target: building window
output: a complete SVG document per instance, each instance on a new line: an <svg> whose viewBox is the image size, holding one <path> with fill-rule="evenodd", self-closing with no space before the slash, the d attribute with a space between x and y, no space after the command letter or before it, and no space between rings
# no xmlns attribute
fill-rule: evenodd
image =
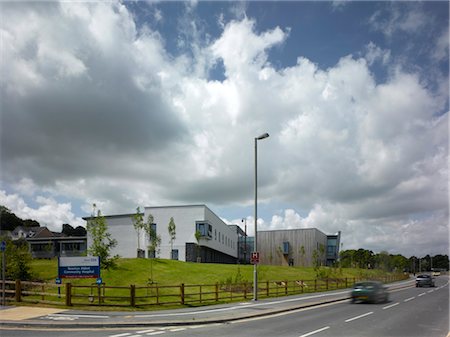
<svg viewBox="0 0 450 337"><path fill-rule="evenodd" d="M154 249L152 250L148 250L148 258L156 258L156 253Z"/></svg>
<svg viewBox="0 0 450 337"><path fill-rule="evenodd" d="M289 255L289 242L283 242L283 255Z"/></svg>
<svg viewBox="0 0 450 337"><path fill-rule="evenodd" d="M201 237L204 238L208 239L212 239L212 227L210 224L202 222L198 222L197 224L196 222L196 232L200 232Z"/></svg>
<svg viewBox="0 0 450 337"><path fill-rule="evenodd" d="M171 259L174 260L178 260L179 258L179 254L178 249L173 249L171 253Z"/></svg>

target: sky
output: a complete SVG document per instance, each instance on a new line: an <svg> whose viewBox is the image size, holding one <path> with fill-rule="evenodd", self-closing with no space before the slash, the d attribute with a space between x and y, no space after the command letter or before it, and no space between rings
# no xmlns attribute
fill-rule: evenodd
<svg viewBox="0 0 450 337"><path fill-rule="evenodd" d="M0 2L1 58L0 203L23 219L31 218L57 232L66 224L86 226L82 217L90 215L94 202L104 215L134 213L137 207L194 204L205 204L226 222L241 224L245 218L250 236L254 232L254 139L267 131L271 137L258 141L258 230L316 227L327 235L342 231L342 249L367 249L405 255L449 254L448 150L449 110L449 2L350 2L256 1L242 2L195 1L51 2Z"/></svg>

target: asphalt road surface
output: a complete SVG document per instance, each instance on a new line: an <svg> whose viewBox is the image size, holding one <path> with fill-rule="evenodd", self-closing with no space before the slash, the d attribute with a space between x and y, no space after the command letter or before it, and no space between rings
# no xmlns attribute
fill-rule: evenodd
<svg viewBox="0 0 450 337"><path fill-rule="evenodd" d="M312 307L266 317L261 317L238 321L226 324L191 325L187 326L138 328L61 330L39 330L35 329L23 330L16 329L6 330L0 330L0 337L73 337L77 336L110 337L179 336L204 336L213 337L217 336L250 337L323 337L328 336L363 337L367 336L374 337L393 336L400 337L445 337L449 336L449 279L445 275L437 278L435 288L407 288L390 292L390 302L380 304L364 304L360 303L352 304L348 301L341 302Z"/></svg>

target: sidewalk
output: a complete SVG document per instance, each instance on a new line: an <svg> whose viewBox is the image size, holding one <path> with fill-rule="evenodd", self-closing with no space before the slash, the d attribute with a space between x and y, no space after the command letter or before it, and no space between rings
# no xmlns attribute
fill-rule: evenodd
<svg viewBox="0 0 450 337"><path fill-rule="evenodd" d="M64 328L103 328L136 327L165 326L197 325L228 322L266 316L335 302L348 300L350 289L341 289L333 291L290 296L252 301L192 308L185 308L172 310L150 311L143 312L131 311L124 312L96 311L85 311L66 309L31 307L0 307L0 327L11 327ZM413 280L408 280L388 285L391 290L413 286Z"/></svg>

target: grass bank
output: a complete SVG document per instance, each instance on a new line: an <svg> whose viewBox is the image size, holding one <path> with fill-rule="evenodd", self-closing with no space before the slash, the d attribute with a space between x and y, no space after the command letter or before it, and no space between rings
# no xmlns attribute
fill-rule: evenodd
<svg viewBox="0 0 450 337"><path fill-rule="evenodd" d="M103 282L110 286L147 285L150 280L160 285L199 284L208 284L253 281L253 265L210 264L194 263L161 259L118 259L118 266L114 269L100 271ZM381 277L386 274L379 270L371 270L321 267L319 274L311 267L291 267L259 265L258 270L258 279L262 281L307 280L318 278L364 278ZM57 259L47 260L36 259L32 261L32 270L36 279L48 282L54 281L57 276ZM72 279L71 282L75 284L89 284L96 281L92 279Z"/></svg>

